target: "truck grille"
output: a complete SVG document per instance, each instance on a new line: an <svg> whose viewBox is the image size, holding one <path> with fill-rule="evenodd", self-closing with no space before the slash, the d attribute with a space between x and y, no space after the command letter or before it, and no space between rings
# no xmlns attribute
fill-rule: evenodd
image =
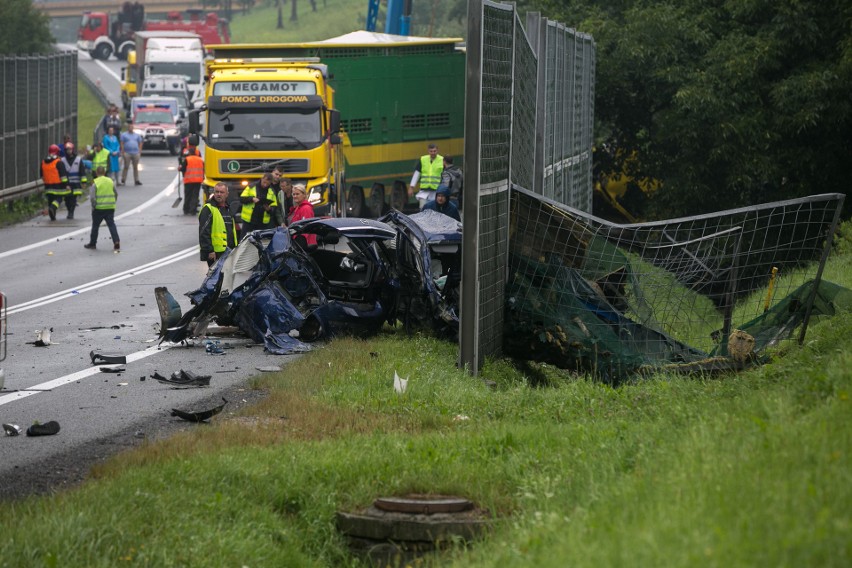
<svg viewBox="0 0 852 568"><path fill-rule="evenodd" d="M290 159L284 160L269 158L267 159L221 159L219 164L220 173L227 174L234 174L245 173L250 169L252 174L260 174L270 172L278 165L282 166L285 174L294 173L307 173L309 170L309 160L305 159Z"/></svg>

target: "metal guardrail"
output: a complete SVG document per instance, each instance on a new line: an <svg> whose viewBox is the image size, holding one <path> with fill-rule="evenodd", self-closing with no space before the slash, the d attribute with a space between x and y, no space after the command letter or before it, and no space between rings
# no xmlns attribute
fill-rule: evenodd
<svg viewBox="0 0 852 568"><path fill-rule="evenodd" d="M116 12L120 9L121 3L114 0L86 0L66 2L62 1L48 2L33 2L33 5L51 17L61 17L80 16L86 11ZM144 4L147 13L156 13L174 11L181 11L194 8L202 8L201 1L181 0L145 0Z"/></svg>
<svg viewBox="0 0 852 568"><path fill-rule="evenodd" d="M40 179L39 181L32 182L9 188L4 189L0 189L0 203L13 200L17 198L24 197L40 192L43 188L43 184Z"/></svg>

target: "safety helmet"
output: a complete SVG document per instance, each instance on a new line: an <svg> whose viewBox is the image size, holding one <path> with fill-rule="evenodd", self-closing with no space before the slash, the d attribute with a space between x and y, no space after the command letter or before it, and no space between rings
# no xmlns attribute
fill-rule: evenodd
<svg viewBox="0 0 852 568"><path fill-rule="evenodd" d="M59 155L60 153L60 148L59 146L55 144L51 144L48 151L50 155Z"/></svg>

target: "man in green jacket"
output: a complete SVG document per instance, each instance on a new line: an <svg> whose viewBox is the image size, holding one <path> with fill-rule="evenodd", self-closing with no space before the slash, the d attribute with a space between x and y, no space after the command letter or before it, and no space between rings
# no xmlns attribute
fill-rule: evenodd
<svg viewBox="0 0 852 568"><path fill-rule="evenodd" d="M92 250L96 249L100 223L106 221L113 243L114 253L120 253L120 244L119 237L114 220L114 215L116 207L117 195L113 180L105 175L107 170L102 165L96 169L97 176L90 188L90 202L92 206L92 226L89 244L85 244L84 248Z"/></svg>

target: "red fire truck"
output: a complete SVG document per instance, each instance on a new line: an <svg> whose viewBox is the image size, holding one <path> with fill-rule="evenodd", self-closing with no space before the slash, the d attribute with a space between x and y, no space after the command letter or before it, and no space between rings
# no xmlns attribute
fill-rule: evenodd
<svg viewBox="0 0 852 568"><path fill-rule="evenodd" d="M77 48L86 51L95 59L107 60L113 53L119 60L126 60L128 53L135 48L134 33L138 31L180 31L196 33L200 36L204 45L230 43L228 20L221 18L214 12L204 13L199 9L186 10L185 16L180 12L169 12L165 20L146 20L143 6L138 3L125 2L120 12L114 16L104 12L84 12L78 32Z"/></svg>

